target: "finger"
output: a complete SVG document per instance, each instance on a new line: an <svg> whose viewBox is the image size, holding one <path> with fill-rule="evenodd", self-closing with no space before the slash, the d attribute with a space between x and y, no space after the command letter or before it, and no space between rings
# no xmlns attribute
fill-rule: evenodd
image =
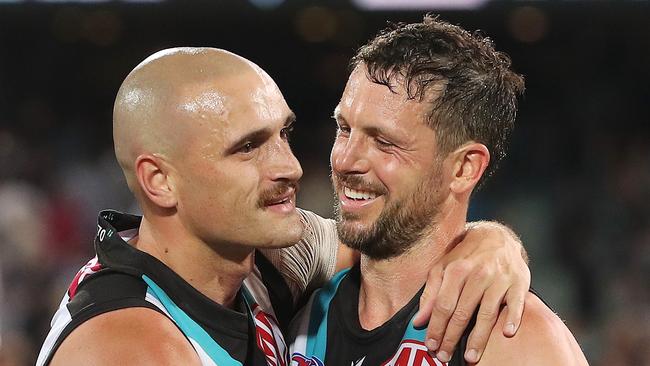
<svg viewBox="0 0 650 366"><path fill-rule="evenodd" d="M434 297L431 315L427 329L425 344L430 351L435 351L439 345L450 318L456 308L457 303L469 272L469 262L462 260L452 263L445 269L439 291Z"/></svg>
<svg viewBox="0 0 650 366"><path fill-rule="evenodd" d="M503 335L507 337L513 337L519 328L523 314L525 305L525 298L528 291L528 287L516 287L512 286L508 291L506 295L506 320L503 329Z"/></svg>
<svg viewBox="0 0 650 366"><path fill-rule="evenodd" d="M468 338L466 350L464 357L467 362L472 363L478 363L487 345L491 333L495 325L498 320L500 308L506 293L507 287L491 287L485 293L482 299L477 315L476 322Z"/></svg>
<svg viewBox="0 0 650 366"><path fill-rule="evenodd" d="M490 289L493 281L494 273L487 267L481 267L471 274L463 289L458 303L444 332L443 338L437 353L437 358L443 362L448 362L457 344L461 338L486 291L486 289ZM501 292L505 295L506 287ZM489 327L490 329L494 326L490 323Z"/></svg>
<svg viewBox="0 0 650 366"><path fill-rule="evenodd" d="M434 305L434 299L438 292L439 292L443 277L444 270L440 266L436 266L430 270L427 281L419 302L419 309L413 320L413 325L416 327L421 327L425 325L429 319Z"/></svg>

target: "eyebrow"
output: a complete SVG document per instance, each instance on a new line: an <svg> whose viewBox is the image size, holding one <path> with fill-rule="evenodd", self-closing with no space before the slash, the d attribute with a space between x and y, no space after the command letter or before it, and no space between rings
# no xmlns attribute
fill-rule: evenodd
<svg viewBox="0 0 650 366"><path fill-rule="evenodd" d="M285 120L283 127L287 127L293 124L296 120L296 116L294 112L290 112L290 113Z"/></svg>
<svg viewBox="0 0 650 366"><path fill-rule="evenodd" d="M337 105L335 108L331 117L332 118L336 120L341 120L345 122L345 118L343 118L342 114L341 116L340 107Z"/></svg>
<svg viewBox="0 0 650 366"><path fill-rule="evenodd" d="M240 138L230 145L229 149L226 149L226 153L229 154L233 152L246 142L250 141L257 142L262 142L268 139L273 133L271 128L263 128L248 133ZM283 128L291 126L296 120L296 116L294 112L291 112L285 120L283 124Z"/></svg>
<svg viewBox="0 0 650 366"><path fill-rule="evenodd" d="M371 136L376 136L381 134L383 130L377 127L364 127L360 130L364 131L367 134ZM340 108L337 106L334 111L332 117L334 119L337 121L340 121L345 124L348 124L347 120L343 116L340 111Z"/></svg>
<svg viewBox="0 0 650 366"><path fill-rule="evenodd" d="M373 137L380 136L386 136L386 132L379 127L371 126L366 126L360 129L366 134ZM332 117L334 119L338 122L342 122L342 123L347 125L348 123L344 116L341 114L339 106L337 106L334 111ZM397 145L402 143L401 139L397 136L391 135L390 139Z"/></svg>

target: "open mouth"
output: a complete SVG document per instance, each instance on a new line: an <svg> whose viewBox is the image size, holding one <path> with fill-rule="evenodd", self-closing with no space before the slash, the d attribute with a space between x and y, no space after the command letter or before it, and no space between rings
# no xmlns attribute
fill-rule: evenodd
<svg viewBox="0 0 650 366"><path fill-rule="evenodd" d="M339 191L340 207L343 211L350 212L355 212L368 209L369 207L374 206L383 195L383 194L377 192L355 189L344 185L342 191Z"/></svg>
<svg viewBox="0 0 650 366"><path fill-rule="evenodd" d="M366 200L370 200L374 199L379 195L373 192L358 190L348 187L344 187L344 194L346 198L357 201Z"/></svg>

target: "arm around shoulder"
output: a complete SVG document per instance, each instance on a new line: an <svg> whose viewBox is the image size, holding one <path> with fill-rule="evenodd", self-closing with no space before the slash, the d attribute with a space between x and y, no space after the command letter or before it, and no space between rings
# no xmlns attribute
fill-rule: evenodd
<svg viewBox="0 0 650 366"><path fill-rule="evenodd" d="M489 340L484 354L477 365L514 365L531 366L556 365L579 366L588 365L587 361L576 340L570 331L558 316L533 294L528 293L525 300L525 308L520 328L517 334L511 338L504 337L500 330L493 330ZM505 319L503 310L499 318L499 324L502 326ZM500 329L500 326L493 329Z"/></svg>
<svg viewBox="0 0 650 366"><path fill-rule="evenodd" d="M92 318L78 326L63 342L56 352L50 364L51 366L76 365L201 365L199 357L183 334L170 319L152 309L144 308L126 308L105 313Z"/></svg>

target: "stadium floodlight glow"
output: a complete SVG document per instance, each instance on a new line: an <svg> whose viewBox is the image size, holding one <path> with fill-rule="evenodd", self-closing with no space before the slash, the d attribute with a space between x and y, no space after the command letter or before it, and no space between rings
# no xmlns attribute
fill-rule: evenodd
<svg viewBox="0 0 650 366"><path fill-rule="evenodd" d="M472 10L477 9L485 5L485 4L491 0L398 0L351 0L355 5L361 9L366 10Z"/></svg>
<svg viewBox="0 0 650 366"><path fill-rule="evenodd" d="M249 0L250 4L251 3L255 6L262 9L273 9L278 7L283 4L286 0Z"/></svg>

